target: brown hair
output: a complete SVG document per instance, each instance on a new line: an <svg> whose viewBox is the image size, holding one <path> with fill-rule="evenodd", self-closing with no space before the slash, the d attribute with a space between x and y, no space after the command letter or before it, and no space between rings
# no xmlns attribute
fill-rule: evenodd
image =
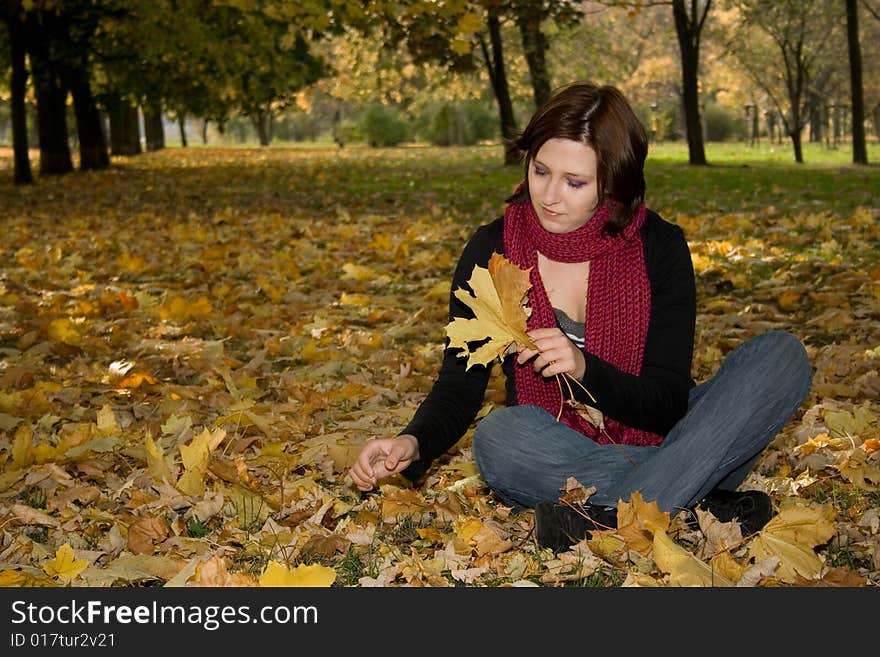
<svg viewBox="0 0 880 657"><path fill-rule="evenodd" d="M645 195L644 165L648 147L646 131L623 94L616 87L583 81L560 87L533 115L525 129L511 143L519 151L524 163L525 180L506 201L512 203L529 201L528 171L531 161L545 142L553 138L570 139L587 145L597 153L597 181L599 202L612 201L611 216L604 229L616 235L632 221Z"/></svg>

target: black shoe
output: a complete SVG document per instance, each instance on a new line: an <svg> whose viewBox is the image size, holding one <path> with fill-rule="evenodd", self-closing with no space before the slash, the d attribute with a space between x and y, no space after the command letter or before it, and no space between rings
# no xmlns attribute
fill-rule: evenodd
<svg viewBox="0 0 880 657"><path fill-rule="evenodd" d="M747 536L760 531L775 514L770 497L765 493L757 490L735 491L729 491L713 489L697 506L712 513L719 521L729 522L735 519L739 521L743 535ZM689 525L694 528L698 527L696 515L692 513L688 521Z"/></svg>
<svg viewBox="0 0 880 657"><path fill-rule="evenodd" d="M591 531L617 527L617 510L613 507L585 504L572 505L550 502L541 502L535 506L535 522L536 538L540 547L550 548L555 552L562 551L586 538L591 538Z"/></svg>

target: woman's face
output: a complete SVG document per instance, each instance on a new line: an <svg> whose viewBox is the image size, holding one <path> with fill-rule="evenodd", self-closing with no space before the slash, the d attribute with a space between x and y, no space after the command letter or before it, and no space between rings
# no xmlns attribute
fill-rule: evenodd
<svg viewBox="0 0 880 657"><path fill-rule="evenodd" d="M561 233L573 231L585 224L593 215L598 203L597 172L597 156L594 150L580 142L567 139L551 138L543 144L529 165L528 182L531 201L541 224L548 232Z"/></svg>

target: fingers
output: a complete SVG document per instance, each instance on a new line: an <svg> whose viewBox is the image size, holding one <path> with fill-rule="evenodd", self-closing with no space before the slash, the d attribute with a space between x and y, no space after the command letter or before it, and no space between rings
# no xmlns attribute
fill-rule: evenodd
<svg viewBox="0 0 880 657"><path fill-rule="evenodd" d="M373 489L381 479L401 471L409 465L417 455L415 439L411 441L399 438L394 439L374 439L365 444L349 472L353 482L360 490L365 491Z"/></svg>
<svg viewBox="0 0 880 657"><path fill-rule="evenodd" d="M583 357L576 345L558 328L541 328L532 330L527 333L538 350L522 346L518 350L517 363L523 365L531 360L533 369L545 377L550 377L566 373L577 375L578 371L583 372L581 364Z"/></svg>
<svg viewBox="0 0 880 657"><path fill-rule="evenodd" d="M403 438L399 438L394 440L386 456L383 464L387 474L393 474L399 472L408 466L412 461L414 457L410 444Z"/></svg>
<svg viewBox="0 0 880 657"><path fill-rule="evenodd" d="M351 477L356 486L362 491L368 491L375 487L377 479L365 456L363 449L357 460L352 466L350 470Z"/></svg>

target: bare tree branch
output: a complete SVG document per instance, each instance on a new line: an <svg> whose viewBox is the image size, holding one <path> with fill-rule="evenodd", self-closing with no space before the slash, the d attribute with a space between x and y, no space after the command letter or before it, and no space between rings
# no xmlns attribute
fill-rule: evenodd
<svg viewBox="0 0 880 657"><path fill-rule="evenodd" d="M875 19L880 20L880 11L872 7L868 2L868 0L861 0L862 5Z"/></svg>

